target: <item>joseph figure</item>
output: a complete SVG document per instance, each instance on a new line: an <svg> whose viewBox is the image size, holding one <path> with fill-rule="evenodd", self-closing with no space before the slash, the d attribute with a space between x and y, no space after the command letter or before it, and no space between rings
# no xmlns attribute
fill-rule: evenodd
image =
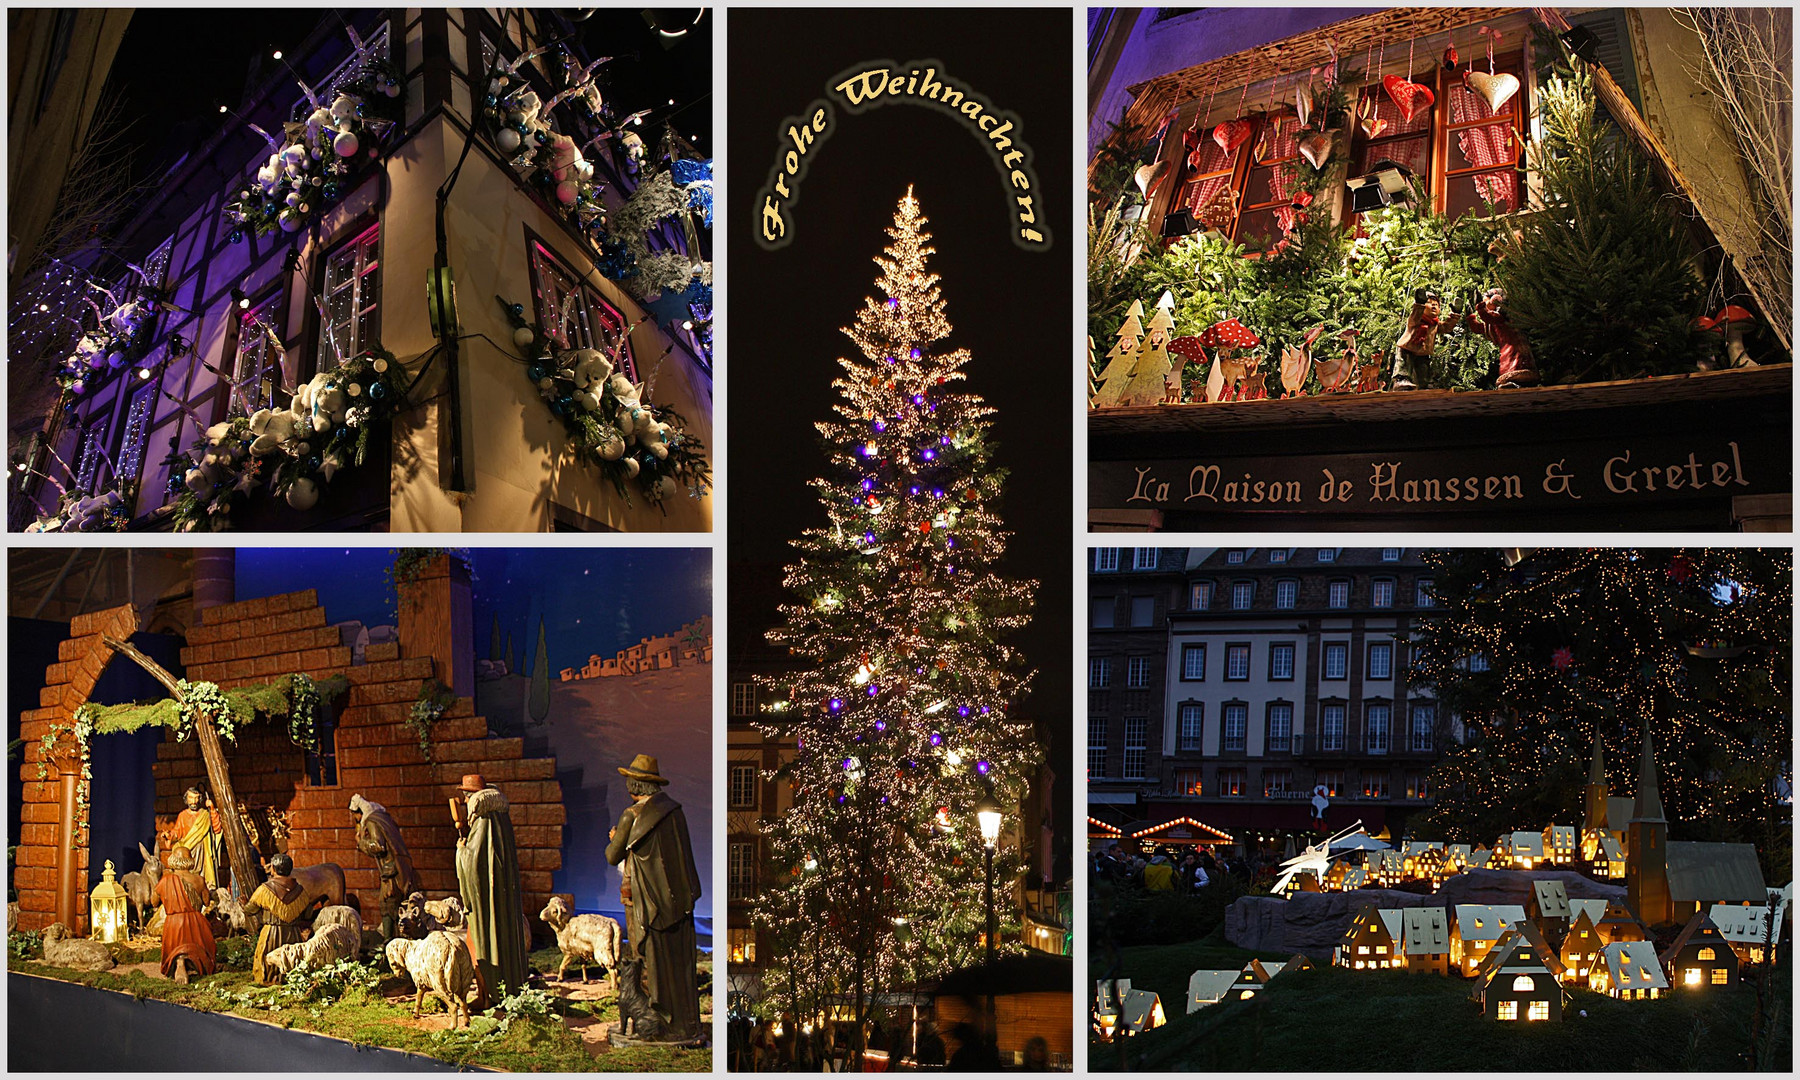
<svg viewBox="0 0 1800 1080"><path fill-rule="evenodd" d="M175 819L172 836L172 846L178 846L186 850L192 858L194 870L205 882L209 889L218 887L221 883L216 856L218 839L222 836L221 824L217 810L207 805L204 792L196 785L187 789L184 795L185 808Z"/></svg>
<svg viewBox="0 0 1800 1080"><path fill-rule="evenodd" d="M518 857L508 802L500 791L486 785L479 774L464 775L460 789L466 796L467 834L459 837L456 858L459 887L466 914L469 946L485 1000L491 1005L524 986L527 975L528 933L522 900Z"/></svg>
<svg viewBox="0 0 1800 1080"><path fill-rule="evenodd" d="M682 808L663 789L670 781L660 775L656 758L640 753L629 766L619 768L634 803L623 811L608 837L607 862L621 867L630 890L626 914L633 946L643 961L647 995L665 1020L674 1039L687 1039L699 1034L700 1015L696 965L697 943L693 911L702 889Z"/></svg>
<svg viewBox="0 0 1800 1080"><path fill-rule="evenodd" d="M395 936L400 905L407 897L423 888L397 824L384 806L366 799L360 793L352 796L349 807L356 829L357 849L376 860L380 887L379 898L381 916L380 932L385 941Z"/></svg>

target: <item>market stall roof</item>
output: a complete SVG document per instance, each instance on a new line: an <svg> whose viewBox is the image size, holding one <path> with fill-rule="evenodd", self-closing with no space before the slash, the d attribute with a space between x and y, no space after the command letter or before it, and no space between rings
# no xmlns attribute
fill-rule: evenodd
<svg viewBox="0 0 1800 1080"><path fill-rule="evenodd" d="M1123 831L1119 827L1092 817L1088 815L1087 820L1089 838L1118 837L1123 836Z"/></svg>
<svg viewBox="0 0 1800 1080"><path fill-rule="evenodd" d="M1183 816L1155 824L1131 833L1134 839L1152 839L1160 842L1177 843L1209 843L1217 841L1232 842L1234 838L1229 834L1190 817ZM1197 836L1183 831L1184 828L1201 830L1205 835Z"/></svg>

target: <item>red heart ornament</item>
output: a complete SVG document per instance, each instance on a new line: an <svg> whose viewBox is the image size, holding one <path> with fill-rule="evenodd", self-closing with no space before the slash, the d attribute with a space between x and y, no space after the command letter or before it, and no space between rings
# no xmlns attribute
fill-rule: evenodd
<svg viewBox="0 0 1800 1080"><path fill-rule="evenodd" d="M1389 122L1378 116L1370 116L1359 121L1360 126L1366 137L1370 139L1377 138L1389 128Z"/></svg>
<svg viewBox="0 0 1800 1080"><path fill-rule="evenodd" d="M1254 128L1250 121L1241 118L1221 123L1214 128L1212 135L1215 142L1226 154L1231 154L1248 139L1253 132Z"/></svg>
<svg viewBox="0 0 1800 1080"><path fill-rule="evenodd" d="M1383 78L1383 87L1399 111L1403 120L1409 122L1420 109L1432 107L1435 101L1435 95L1429 88L1395 75L1390 75Z"/></svg>

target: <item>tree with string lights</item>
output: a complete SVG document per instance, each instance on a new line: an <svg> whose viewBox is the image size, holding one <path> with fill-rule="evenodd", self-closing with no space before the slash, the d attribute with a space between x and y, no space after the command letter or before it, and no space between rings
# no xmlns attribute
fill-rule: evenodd
<svg viewBox="0 0 1800 1080"><path fill-rule="evenodd" d="M1791 553L1786 549L1527 549L1512 566L1498 552L1468 549L1431 554L1436 598L1445 615L1422 626L1415 640L1414 677L1436 693L1442 712L1462 719L1463 733L1431 776L1437 802L1420 826L1459 840L1489 842L1502 831L1579 823L1592 741L1597 732L1606 748L1612 794L1633 795L1645 723L1649 724L1672 836L1677 839L1752 842L1763 860L1767 881L1787 881L1792 855L1785 837L1791 769Z"/></svg>
<svg viewBox="0 0 1800 1080"><path fill-rule="evenodd" d="M994 571L1008 538L995 511L1006 474L993 464L989 408L978 395L957 390L971 354L944 344L951 332L938 276L925 265L934 251L919 202L909 188L894 214L873 295L845 331L861 356L840 359L838 419L819 423L831 476L815 481L828 521L798 537L784 583L794 596L768 639L798 658L798 673L764 682L776 700L758 724L770 736L795 739L797 755L778 775L792 790L792 807L768 826L768 875L756 918L784 947L765 979L774 996L799 1017L827 991L854 1002L858 1048L870 997L881 988L906 985L979 961L985 954L984 844L974 810L988 796L1014 809L1043 754L1030 724L1012 711L1031 675L1005 637L1028 623L1035 582L1010 580ZM995 894L1003 896L1023 868L1016 845L1001 844L995 858Z"/></svg>

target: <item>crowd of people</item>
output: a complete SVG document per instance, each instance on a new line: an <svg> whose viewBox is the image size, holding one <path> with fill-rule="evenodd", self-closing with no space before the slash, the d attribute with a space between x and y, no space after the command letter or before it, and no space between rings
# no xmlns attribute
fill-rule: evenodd
<svg viewBox="0 0 1800 1080"><path fill-rule="evenodd" d="M869 1071L870 1060L859 1070L851 1070L853 1023L828 1020L819 1024L795 1024L791 1018L774 1020L735 1015L728 1024L730 1070L736 1072L794 1071L809 1072ZM881 1060L889 1070L938 1069L949 1071L991 1071L1013 1065L1011 1060L1003 1062L984 1014L976 1012L976 1023L960 1023L950 1032L955 1051L951 1052L931 1010L922 1010L916 1028L902 1016L872 1015L866 1023L866 1057ZM1042 1037L1032 1037L1025 1049L1024 1071L1048 1071L1051 1067L1048 1044Z"/></svg>
<svg viewBox="0 0 1800 1080"><path fill-rule="evenodd" d="M1210 846L1193 846L1182 850L1164 846L1155 847L1147 854L1127 852L1121 843L1115 841L1091 854L1091 872L1095 880L1157 892L1194 893L1223 878L1232 878L1246 888L1262 876L1272 876L1280 860L1274 852L1257 848L1245 855L1230 851L1215 852Z"/></svg>

